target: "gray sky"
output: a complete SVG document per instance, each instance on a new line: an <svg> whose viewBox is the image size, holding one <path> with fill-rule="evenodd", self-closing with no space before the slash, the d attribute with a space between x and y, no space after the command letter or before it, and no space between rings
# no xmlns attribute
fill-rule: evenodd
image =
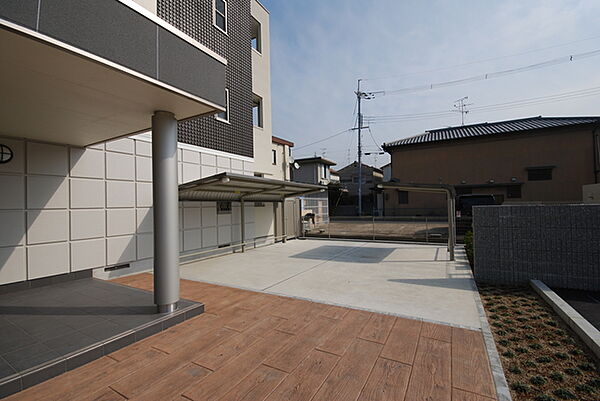
<svg viewBox="0 0 600 401"><path fill-rule="evenodd" d="M271 12L271 50L274 135L294 141L297 148L354 126L355 91L358 77L364 79L363 90L390 90L458 79L515 68L571 55L600 49L600 0L568 0L456 0L452 1L400 0L369 1L365 0L261 0ZM381 96L364 103L364 115L392 115L434 112L451 110L456 99L466 96L475 107L546 96L600 86L600 55L489 80L406 94ZM600 94L553 103L537 104L502 110L472 112L466 116L466 124L534 116L600 115ZM448 116L390 123L369 123L375 142L367 130L362 137L367 152L384 142L421 133L425 130L460 124L460 113ZM336 161L339 168L356 159L356 133L352 131L315 145L295 150L295 157L310 156L316 152ZM383 165L390 159L386 156L366 156L365 163Z"/></svg>

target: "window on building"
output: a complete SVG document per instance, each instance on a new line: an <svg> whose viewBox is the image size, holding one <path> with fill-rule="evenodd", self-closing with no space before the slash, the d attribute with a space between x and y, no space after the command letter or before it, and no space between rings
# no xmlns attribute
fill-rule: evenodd
<svg viewBox="0 0 600 401"><path fill-rule="evenodd" d="M253 95L253 125L256 127L263 127L263 115L262 98L254 94Z"/></svg>
<svg viewBox="0 0 600 401"><path fill-rule="evenodd" d="M225 108L226 110L215 115L218 120L229 123L229 90L225 88Z"/></svg>
<svg viewBox="0 0 600 401"><path fill-rule="evenodd" d="M252 23L251 30L251 45L253 49L260 53L262 52L261 47L262 47L261 32L261 25L256 19L252 18L251 25Z"/></svg>
<svg viewBox="0 0 600 401"><path fill-rule="evenodd" d="M232 210L232 203L227 201L219 201L221 202L217 202L217 214L231 214Z"/></svg>
<svg viewBox="0 0 600 401"><path fill-rule="evenodd" d="M398 192L397 190L398 198L398 204L407 204L409 203L408 196L408 191L403 191L399 190Z"/></svg>
<svg viewBox="0 0 600 401"><path fill-rule="evenodd" d="M528 174L528 181L537 181L552 180L553 166L544 166L542 167L531 167L527 168Z"/></svg>
<svg viewBox="0 0 600 401"><path fill-rule="evenodd" d="M275 149L273 149L272 152L272 164L275 165L277 164L277 153Z"/></svg>
<svg viewBox="0 0 600 401"><path fill-rule="evenodd" d="M227 31L227 0L214 0L214 22L213 20L214 25L226 33Z"/></svg>
<svg viewBox="0 0 600 401"><path fill-rule="evenodd" d="M507 189L507 198L512 199L517 199L522 197L521 190L521 185L512 185L514 186L509 186Z"/></svg>

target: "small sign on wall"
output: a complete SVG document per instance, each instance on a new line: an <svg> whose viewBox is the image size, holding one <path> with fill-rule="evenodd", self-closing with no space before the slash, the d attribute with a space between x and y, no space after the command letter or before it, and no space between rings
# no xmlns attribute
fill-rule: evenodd
<svg viewBox="0 0 600 401"><path fill-rule="evenodd" d="M7 146L3 144L0 144L0 164L4 164L9 162L11 161L13 157L13 153L12 149Z"/></svg>

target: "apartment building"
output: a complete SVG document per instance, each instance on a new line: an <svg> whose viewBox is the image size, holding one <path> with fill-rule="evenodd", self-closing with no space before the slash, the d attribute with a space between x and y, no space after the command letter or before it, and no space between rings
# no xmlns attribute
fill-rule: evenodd
<svg viewBox="0 0 600 401"><path fill-rule="evenodd" d="M148 270L160 264L163 270L154 271L158 281L170 283L157 286L157 304L170 309L178 297L174 276L179 256L227 246L240 240L242 210L238 202L177 201L177 186L221 173L256 177L273 170L273 178L287 179L272 168L269 13L257 0L110 0L93 2L37 0L11 0L0 3L0 20L5 62L0 83L3 93L0 120L0 184L4 194L0 200L0 285L93 269L98 277ZM245 202L243 229L246 239L274 235L274 209Z"/></svg>

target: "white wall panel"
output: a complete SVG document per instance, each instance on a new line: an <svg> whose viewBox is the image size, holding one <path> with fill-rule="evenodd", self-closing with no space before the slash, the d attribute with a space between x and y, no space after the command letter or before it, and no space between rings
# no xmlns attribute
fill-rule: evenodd
<svg viewBox="0 0 600 401"><path fill-rule="evenodd" d="M215 227L206 227L202 229L202 246L203 248L208 247L213 247L217 245L217 228Z"/></svg>
<svg viewBox="0 0 600 401"><path fill-rule="evenodd" d="M71 240L76 240L98 238L105 236L105 225L106 227L105 213L105 209L85 209L81 210L72 210L70 213L70 225L71 229L70 232Z"/></svg>
<svg viewBox="0 0 600 401"><path fill-rule="evenodd" d="M232 235L231 226L223 226L218 228L218 244L221 245L227 244L231 243Z"/></svg>
<svg viewBox="0 0 600 401"><path fill-rule="evenodd" d="M193 208L189 207L185 207L183 210L183 223L182 225L184 229L201 228L202 224L202 208L196 207Z"/></svg>
<svg viewBox="0 0 600 401"><path fill-rule="evenodd" d="M69 182L67 177L49 176L31 175L27 177L27 207L30 209L47 209L68 208L69 198Z"/></svg>
<svg viewBox="0 0 600 401"><path fill-rule="evenodd" d="M183 163L182 170L182 182L184 183L193 181L197 180L201 178L201 172L200 165L196 164L187 163Z"/></svg>
<svg viewBox="0 0 600 401"><path fill-rule="evenodd" d="M144 141L140 140L136 140L135 142L135 146L136 154L142 156L146 156L151 157L152 155L152 144L149 142Z"/></svg>
<svg viewBox="0 0 600 401"><path fill-rule="evenodd" d="M152 208L136 208L137 233L148 233L153 231L153 212Z"/></svg>
<svg viewBox="0 0 600 401"><path fill-rule="evenodd" d="M125 138L113 141L105 143L106 150L111 151L132 154L134 151L135 145L133 139Z"/></svg>
<svg viewBox="0 0 600 401"><path fill-rule="evenodd" d="M27 161L28 167L27 172L30 174L36 174L53 175L66 176L68 173L68 156L67 147L56 145L52 145L33 142L27 142Z"/></svg>
<svg viewBox="0 0 600 401"><path fill-rule="evenodd" d="M0 188L2 188L2 193L0 196L0 209L23 209L25 206L25 183L24 176L20 175L0 175Z"/></svg>
<svg viewBox="0 0 600 401"><path fill-rule="evenodd" d="M183 149L182 152L182 158L181 160L186 163L191 163L200 164L200 153L198 152L185 149Z"/></svg>
<svg viewBox="0 0 600 401"><path fill-rule="evenodd" d="M2 224L0 231L0 247L9 246L20 245L24 243L25 235L25 211L0 211L0 220Z"/></svg>
<svg viewBox="0 0 600 401"><path fill-rule="evenodd" d="M216 167L217 159L216 155L209 154L205 153L202 153L201 156L201 164L203 165Z"/></svg>
<svg viewBox="0 0 600 401"><path fill-rule="evenodd" d="M202 229L194 229L190 230L185 230L183 233L183 240L184 246L183 250L188 251L197 249L202 248Z"/></svg>
<svg viewBox="0 0 600 401"><path fill-rule="evenodd" d="M153 234L142 234L137 236L137 258L138 260L142 259L153 258Z"/></svg>
<svg viewBox="0 0 600 401"><path fill-rule="evenodd" d="M106 181L106 207L134 207L136 203L136 186L134 182L118 181Z"/></svg>
<svg viewBox="0 0 600 401"><path fill-rule="evenodd" d="M153 203L152 184L150 183L136 183L137 193L137 207L151 207Z"/></svg>
<svg viewBox="0 0 600 401"><path fill-rule="evenodd" d="M70 173L71 177L90 178L104 178L105 170L105 159L104 152L99 150L84 148L70 148Z"/></svg>
<svg viewBox="0 0 600 401"><path fill-rule="evenodd" d="M216 226L217 222L217 219L216 206L211 206L209 207L203 207L202 210L202 224L205 228L206 227Z"/></svg>
<svg viewBox="0 0 600 401"><path fill-rule="evenodd" d="M152 159L145 157L136 157L136 180L141 181L152 182Z"/></svg>
<svg viewBox="0 0 600 401"><path fill-rule="evenodd" d="M75 179L71 179L71 197L70 204L71 208L104 208L106 196L105 193L106 185L104 180L82 179Z"/></svg>
<svg viewBox="0 0 600 401"><path fill-rule="evenodd" d="M32 279L66 273L70 272L69 253L69 244L65 242L59 243L29 246L27 249L28 271L28 279Z"/></svg>
<svg viewBox="0 0 600 401"><path fill-rule="evenodd" d="M5 284L22 281L26 280L25 248L25 247L16 247L0 248L0 285Z"/></svg>
<svg viewBox="0 0 600 401"><path fill-rule="evenodd" d="M106 179L125 180L135 180L135 160L133 155L110 152L106 152Z"/></svg>
<svg viewBox="0 0 600 401"><path fill-rule="evenodd" d="M93 268L102 267L106 265L106 243L105 239L102 238L98 239L71 242L71 271L78 271Z"/></svg>
<svg viewBox="0 0 600 401"><path fill-rule="evenodd" d="M27 244L35 244L52 242L65 241L69 239L69 212L66 210L41 210L37 211L27 211Z"/></svg>
<svg viewBox="0 0 600 401"><path fill-rule="evenodd" d="M136 210L131 208L132 209L110 209L106 211L107 218L106 222L107 236L117 236L130 234L134 234L136 230Z"/></svg>
<svg viewBox="0 0 600 401"><path fill-rule="evenodd" d="M128 236L107 238L107 265L111 265L128 262L132 261L136 259L136 236L132 235Z"/></svg>

